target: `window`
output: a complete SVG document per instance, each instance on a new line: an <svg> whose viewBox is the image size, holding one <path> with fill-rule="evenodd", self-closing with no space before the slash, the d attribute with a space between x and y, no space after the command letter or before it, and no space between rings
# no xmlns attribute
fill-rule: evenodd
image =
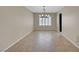
<svg viewBox="0 0 79 59"><path fill-rule="evenodd" d="M42 15L39 15L39 26L51 26L51 16L49 15L45 15L45 17L42 13Z"/></svg>

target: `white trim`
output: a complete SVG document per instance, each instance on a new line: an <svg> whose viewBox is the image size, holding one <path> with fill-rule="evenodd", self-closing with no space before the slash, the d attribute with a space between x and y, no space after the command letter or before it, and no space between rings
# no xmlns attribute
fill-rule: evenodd
<svg viewBox="0 0 79 59"><path fill-rule="evenodd" d="M10 45L2 51L0 52L5 52L7 50L15 44L28 35L32 32L33 32L33 30L29 32L28 33L21 37Z"/></svg>
<svg viewBox="0 0 79 59"><path fill-rule="evenodd" d="M62 35L69 41L76 47L79 48L79 46L76 44L68 37L63 33L60 34Z"/></svg>

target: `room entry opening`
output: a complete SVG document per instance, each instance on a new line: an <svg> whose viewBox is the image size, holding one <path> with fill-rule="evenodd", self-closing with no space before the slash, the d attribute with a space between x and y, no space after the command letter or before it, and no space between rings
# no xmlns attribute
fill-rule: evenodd
<svg viewBox="0 0 79 59"><path fill-rule="evenodd" d="M55 13L43 13L45 14L41 13L37 13L35 14L34 15L34 19L35 17L34 24L34 29L36 30L40 30L45 31L43 30L48 31L46 30L51 31L56 31L57 27L56 28L57 24L56 26L57 22L56 23L57 19L56 18L57 14Z"/></svg>

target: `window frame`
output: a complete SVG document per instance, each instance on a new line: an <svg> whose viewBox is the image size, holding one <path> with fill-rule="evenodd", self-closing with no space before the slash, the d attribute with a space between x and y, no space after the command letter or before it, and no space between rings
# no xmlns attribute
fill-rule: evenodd
<svg viewBox="0 0 79 59"><path fill-rule="evenodd" d="M52 24L51 19L51 17L48 13L47 18L46 17L42 17L43 13L42 16L40 13L39 18L39 26L51 26Z"/></svg>

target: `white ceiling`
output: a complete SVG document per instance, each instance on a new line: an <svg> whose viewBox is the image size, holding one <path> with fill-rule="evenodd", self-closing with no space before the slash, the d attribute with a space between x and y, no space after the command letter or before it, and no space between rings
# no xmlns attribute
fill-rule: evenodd
<svg viewBox="0 0 79 59"><path fill-rule="evenodd" d="M57 12L63 8L63 6L46 6L46 12L48 13L50 13L55 12L53 13ZM43 7L41 6L27 6L25 7L34 13L39 13L43 12Z"/></svg>

